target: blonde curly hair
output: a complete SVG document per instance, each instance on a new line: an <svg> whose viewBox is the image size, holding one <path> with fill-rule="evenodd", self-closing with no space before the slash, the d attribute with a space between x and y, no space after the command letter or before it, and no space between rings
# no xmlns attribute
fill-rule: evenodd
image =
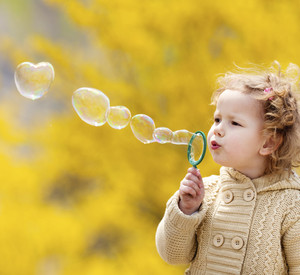
<svg viewBox="0 0 300 275"><path fill-rule="evenodd" d="M300 70L297 65L290 63L284 73L282 73L280 64L275 60L273 65L267 70L257 66L250 68L237 68L237 72L229 72L217 79L219 87L214 93L212 97L212 104L215 105L221 93L228 89L241 91L243 93L248 94L259 101L264 111L264 123L263 134L273 137L281 142L279 146L269 157L268 167L264 173L281 172L287 169L290 173L292 168L300 166L300 123L299 110L296 96L299 96L299 82Z"/></svg>

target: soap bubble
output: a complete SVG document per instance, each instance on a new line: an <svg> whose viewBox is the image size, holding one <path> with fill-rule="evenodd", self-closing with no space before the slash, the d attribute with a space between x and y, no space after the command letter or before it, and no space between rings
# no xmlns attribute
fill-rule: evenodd
<svg viewBox="0 0 300 275"><path fill-rule="evenodd" d="M153 131L154 133L155 126L154 121L148 116L143 114L139 114L132 117L130 124L133 133L136 138L145 144L149 143L154 142Z"/></svg>
<svg viewBox="0 0 300 275"><path fill-rule="evenodd" d="M173 131L173 135L172 144L181 145L186 145L188 144L190 140L193 135L194 134L186 130L179 130L174 132Z"/></svg>
<svg viewBox="0 0 300 275"><path fill-rule="evenodd" d="M72 99L72 104L75 110L81 119L85 122L91 125L96 126L102 126L106 121L106 117L110 106L110 102L108 97L104 93L99 90L92 88L87 88L83 87L85 88L80 88L76 90L73 94Z"/></svg>
<svg viewBox="0 0 300 275"><path fill-rule="evenodd" d="M54 68L50 63L46 62L41 62L36 65L29 62L23 62L17 66L14 77L15 77L15 82L17 89L21 95L27 98L34 100L42 97L48 90L50 86L54 79Z"/></svg>
<svg viewBox="0 0 300 275"><path fill-rule="evenodd" d="M131 114L129 109L123 106L113 106L115 107L110 107L108 112L107 115L107 121L110 126L115 129L122 129L126 127L130 121L131 117Z"/></svg>
<svg viewBox="0 0 300 275"><path fill-rule="evenodd" d="M164 127L160 127L155 129L153 134L155 141L162 144L172 142L173 136L173 132L169 129Z"/></svg>

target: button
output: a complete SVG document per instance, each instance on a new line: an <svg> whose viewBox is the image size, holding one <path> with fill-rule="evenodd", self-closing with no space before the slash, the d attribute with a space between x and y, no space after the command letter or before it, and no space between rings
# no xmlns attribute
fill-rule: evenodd
<svg viewBox="0 0 300 275"><path fill-rule="evenodd" d="M231 244L233 249L234 249L238 250L242 248L244 243L242 238L238 237L234 237L232 240Z"/></svg>
<svg viewBox="0 0 300 275"><path fill-rule="evenodd" d="M213 241L214 246L219 247L224 243L224 239L223 235L219 234L218 234L214 236Z"/></svg>
<svg viewBox="0 0 300 275"><path fill-rule="evenodd" d="M253 190L252 189L248 189L244 192L243 196L244 200L249 202L250 201L254 199L254 195L255 195Z"/></svg>
<svg viewBox="0 0 300 275"><path fill-rule="evenodd" d="M230 203L233 199L233 194L230 190L226 190L228 191L224 192L224 196L223 197L224 201L226 204Z"/></svg>

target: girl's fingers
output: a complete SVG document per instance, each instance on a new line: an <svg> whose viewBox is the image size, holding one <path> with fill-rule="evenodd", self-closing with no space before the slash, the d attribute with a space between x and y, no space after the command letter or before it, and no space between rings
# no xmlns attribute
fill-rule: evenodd
<svg viewBox="0 0 300 275"><path fill-rule="evenodd" d="M192 173L193 174L200 179L202 179L201 174L199 170L199 169L193 167L189 167L191 168L188 168L188 173Z"/></svg>
<svg viewBox="0 0 300 275"><path fill-rule="evenodd" d="M185 177L186 180L189 180L195 182L199 181L199 178L193 174L192 173L188 173Z"/></svg>
<svg viewBox="0 0 300 275"><path fill-rule="evenodd" d="M198 185L198 184L192 181L188 180L183 180L181 183L181 187L185 187L186 188L186 187L190 189L193 189L196 195L200 195L201 194L201 190ZM184 189L186 190L188 189Z"/></svg>
<svg viewBox="0 0 300 275"><path fill-rule="evenodd" d="M193 196L191 197L196 197L197 193L198 192L194 191L196 190L188 186L183 185L180 187L180 192L181 190L182 194L187 194Z"/></svg>
<svg viewBox="0 0 300 275"><path fill-rule="evenodd" d="M200 169L193 168L195 167L191 167L188 169L188 173L187 175L191 174L195 176L196 178L197 176L197 180L193 180L198 184L199 188L204 188L203 186L203 182L201 174L199 170Z"/></svg>
<svg viewBox="0 0 300 275"><path fill-rule="evenodd" d="M200 178L191 173L188 173L185 177L185 178L183 179L188 180L195 182L199 188L204 188L203 182L202 179L201 175Z"/></svg>

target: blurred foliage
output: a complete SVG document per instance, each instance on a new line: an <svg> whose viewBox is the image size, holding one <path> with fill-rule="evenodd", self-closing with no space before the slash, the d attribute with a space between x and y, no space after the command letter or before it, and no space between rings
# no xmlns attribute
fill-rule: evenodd
<svg viewBox="0 0 300 275"><path fill-rule="evenodd" d="M276 58L284 67L290 62L300 64L299 42L300 19L298 1L272 1L266 0L238 1L154 0L150 1L128 0L39 0L33 1L1 0L2 18L14 19L14 36L6 32L0 36L1 93L0 98L0 162L2 168L0 190L0 274L30 274L182 274L186 266L169 266L160 259L155 249L155 230L163 214L167 199L178 189L179 183L189 166L186 156L186 146L152 144L144 145L135 139L129 127L119 131L105 125L99 128L90 126L81 121L72 108L71 101L72 92L81 87L92 87L102 90L110 99L112 106L124 105L130 109L132 115L143 113L153 117L157 127L167 127L173 130L186 129L193 132L201 130L207 133L210 125L213 109L209 104L211 94L215 87L216 75L233 68L233 63L243 66L250 62L269 65ZM25 61L36 63L47 60L54 66L56 78L47 95L33 102L21 97L13 84L13 75L16 65ZM199 167L204 177L217 172L219 168L208 154ZM16 15L12 18L6 13L9 9ZM46 20L49 29L43 29Z"/></svg>

